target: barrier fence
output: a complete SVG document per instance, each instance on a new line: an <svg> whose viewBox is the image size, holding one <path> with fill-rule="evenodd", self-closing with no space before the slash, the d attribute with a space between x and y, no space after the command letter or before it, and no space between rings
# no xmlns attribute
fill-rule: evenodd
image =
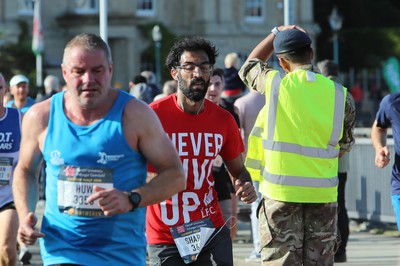
<svg viewBox="0 0 400 266"><path fill-rule="evenodd" d="M391 155L391 160L388 166L382 169L375 166L374 162L375 154L370 137L370 128L356 128L355 131L356 140L355 144L350 152L350 170L348 174L346 188L346 206L348 210L349 217L353 219L359 219L380 222L396 223L396 221L391 202L390 175L392 166L394 162L394 144L391 131L389 129L387 145L389 147Z"/></svg>

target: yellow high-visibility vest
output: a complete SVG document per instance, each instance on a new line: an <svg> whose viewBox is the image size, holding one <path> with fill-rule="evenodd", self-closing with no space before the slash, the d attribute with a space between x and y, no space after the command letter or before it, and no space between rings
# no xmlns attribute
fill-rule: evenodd
<svg viewBox="0 0 400 266"><path fill-rule="evenodd" d="M337 185L338 157L340 148L338 143L342 136L346 95L347 89L320 74L300 69L290 73L281 79L277 71L271 71L268 75L265 94L266 98L266 105L262 110L254 124L259 128L249 136L248 155L245 166L254 173L257 166L262 179L259 190L262 194L272 199L287 202L319 203L336 202L337 198ZM256 175L251 177L256 181Z"/></svg>
<svg viewBox="0 0 400 266"><path fill-rule="evenodd" d="M247 146L248 148L245 161L245 165L253 181L261 182L263 180L264 162L264 152L262 146L262 137L261 135L264 128L265 118L265 111L266 105L260 111L253 127L249 135Z"/></svg>

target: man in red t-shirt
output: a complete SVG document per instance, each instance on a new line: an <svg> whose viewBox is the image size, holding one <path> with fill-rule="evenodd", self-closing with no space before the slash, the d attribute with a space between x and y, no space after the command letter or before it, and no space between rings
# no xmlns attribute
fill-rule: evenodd
<svg viewBox="0 0 400 266"><path fill-rule="evenodd" d="M149 206L147 210L146 229L150 265L205 265L233 265L232 244L229 230L226 226L219 206L212 173L213 163L218 154L222 157L225 164L235 180L236 193L245 203L252 203L257 197L249 174L244 165L243 156L244 146L237 125L231 114L227 111L205 99L206 94L217 52L215 46L207 40L200 38L184 38L174 44L167 58L167 64L173 77L178 83L177 93L154 102L150 106L157 114L164 128L177 150L185 169L187 178L187 186L185 190L176 194L171 198L159 204ZM154 171L150 165L149 172Z"/></svg>

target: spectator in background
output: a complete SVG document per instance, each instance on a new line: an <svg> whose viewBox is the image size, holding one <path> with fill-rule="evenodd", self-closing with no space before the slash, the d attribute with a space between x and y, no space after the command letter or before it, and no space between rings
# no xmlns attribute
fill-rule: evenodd
<svg viewBox="0 0 400 266"><path fill-rule="evenodd" d="M6 86L6 90L5 94L3 98L3 106L6 107L7 103L13 99L12 95L8 88L8 86Z"/></svg>
<svg viewBox="0 0 400 266"><path fill-rule="evenodd" d="M153 100L154 101L155 101L171 94L176 93L177 89L177 84L176 80L169 80L165 82L163 86L163 93L157 95Z"/></svg>
<svg viewBox="0 0 400 266"><path fill-rule="evenodd" d="M141 75L136 75L130 83L129 81L130 93L129 91L130 94L138 99L143 101L148 104L152 102L152 91L150 87L147 83L147 82L146 78Z"/></svg>
<svg viewBox="0 0 400 266"><path fill-rule="evenodd" d="M237 211L237 207L238 201L231 177L220 155L218 155L214 162L213 169L213 175L215 183L214 187L217 192L219 202L224 219L231 231L231 237L233 241L236 235ZM222 104L223 100L220 98L224 87L224 77L223 70L219 68L213 69L213 71L205 98L227 110L234 117L238 127L240 123L238 115L234 112L234 108L232 104Z"/></svg>
<svg viewBox="0 0 400 266"><path fill-rule="evenodd" d="M350 92L354 100L356 112L358 117L362 114L362 103L364 95L363 94L363 90L359 81L358 81L350 88Z"/></svg>
<svg viewBox="0 0 400 266"><path fill-rule="evenodd" d="M237 99L234 103L235 111L238 115L240 123L240 129L242 137L244 141L245 147L245 156L247 153L248 143L248 139L255 122L260 111L265 104L265 96L258 92L259 91L251 90L247 94ZM258 227L259 225L257 215L257 209L262 195L258 192L259 186L259 181L255 181L258 179L256 178L253 179L253 184L257 192L257 200L251 204L251 213L250 220L251 218L252 237L254 249L246 260L247 261L255 261L261 259L260 248L259 232ZM250 168L248 170L253 178L253 174Z"/></svg>
<svg viewBox="0 0 400 266"><path fill-rule="evenodd" d="M349 154L347 151L340 159L339 157L338 174L339 181L338 188L338 218L337 222L339 234L341 240L335 254L334 262L347 262L346 248L350 232L349 227L349 220L345 203L345 189L347 178L347 174L350 169L350 161ZM339 69L337 64L330 60L323 60L317 64L318 67L323 75L334 81L338 83L342 83L339 77ZM353 128L355 123L355 119L354 106L353 107L353 113L349 116L354 117ZM349 95L352 104L354 105L351 95Z"/></svg>
<svg viewBox="0 0 400 266"><path fill-rule="evenodd" d="M222 97L233 103L236 99L242 96L246 91L246 86L239 77L238 72L240 65L240 61L239 57L237 53L230 53L226 55L224 62L225 66L224 71L225 85Z"/></svg>
<svg viewBox="0 0 400 266"><path fill-rule="evenodd" d="M6 106L8 107L12 107L20 110L21 113L26 113L29 108L34 104L35 104L35 100L28 96L29 92L29 81L27 77L21 74L12 77L10 81L10 91L13 97L13 99L8 102Z"/></svg>
<svg viewBox="0 0 400 266"><path fill-rule="evenodd" d="M140 74L146 78L147 82L151 89L151 98L153 102L154 97L161 93L161 91L157 84L157 80L155 75L154 72L150 71L146 70L148 71L142 71Z"/></svg>
<svg viewBox="0 0 400 266"><path fill-rule="evenodd" d="M38 99L38 102L45 100L51 97L58 92L60 92L61 91L60 82L58 77L53 75L47 75L44 81L44 85L45 95L44 95Z"/></svg>

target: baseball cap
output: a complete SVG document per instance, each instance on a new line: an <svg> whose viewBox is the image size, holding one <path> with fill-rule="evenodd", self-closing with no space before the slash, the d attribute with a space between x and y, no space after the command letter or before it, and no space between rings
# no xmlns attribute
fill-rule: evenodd
<svg viewBox="0 0 400 266"><path fill-rule="evenodd" d="M10 85L11 87L23 82L28 83L29 85L29 81L27 77L21 74L17 75L16 75L12 77L10 81Z"/></svg>
<svg viewBox="0 0 400 266"><path fill-rule="evenodd" d="M287 30L281 31L277 33L273 42L274 50L276 54L284 53L296 50L310 45L312 41L308 34L304 32L297 29L289 29Z"/></svg>

